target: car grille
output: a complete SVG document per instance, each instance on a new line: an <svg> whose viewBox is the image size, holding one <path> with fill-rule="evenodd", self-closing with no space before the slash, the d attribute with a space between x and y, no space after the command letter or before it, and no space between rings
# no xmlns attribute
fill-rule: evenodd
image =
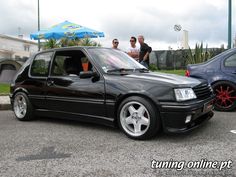
<svg viewBox="0 0 236 177"><path fill-rule="evenodd" d="M194 91L198 99L205 99L211 96L213 93L210 85L206 84L203 84L193 87L193 91Z"/></svg>

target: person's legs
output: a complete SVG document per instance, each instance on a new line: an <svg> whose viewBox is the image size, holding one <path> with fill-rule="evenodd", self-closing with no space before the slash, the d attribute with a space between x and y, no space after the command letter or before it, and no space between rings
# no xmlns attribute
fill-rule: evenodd
<svg viewBox="0 0 236 177"><path fill-rule="evenodd" d="M148 68L148 66L147 62L143 61L141 61L140 64L141 64L147 68Z"/></svg>

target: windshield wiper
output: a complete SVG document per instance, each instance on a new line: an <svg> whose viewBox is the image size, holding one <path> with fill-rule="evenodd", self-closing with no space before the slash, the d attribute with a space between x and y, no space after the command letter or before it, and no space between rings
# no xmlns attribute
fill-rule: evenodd
<svg viewBox="0 0 236 177"><path fill-rule="evenodd" d="M107 70L107 73L112 72L120 72L129 71L133 71L136 69L126 68L116 68L118 69L113 69Z"/></svg>
<svg viewBox="0 0 236 177"><path fill-rule="evenodd" d="M136 68L138 69L134 69L139 71L142 72L148 72L150 71L146 68Z"/></svg>

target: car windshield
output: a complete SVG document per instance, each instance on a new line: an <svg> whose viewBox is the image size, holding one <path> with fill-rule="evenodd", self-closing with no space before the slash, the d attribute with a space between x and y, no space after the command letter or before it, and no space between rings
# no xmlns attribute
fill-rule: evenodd
<svg viewBox="0 0 236 177"><path fill-rule="evenodd" d="M130 57L125 53L119 50L109 49L88 49L90 54L92 55L92 56L102 68L104 72L108 73L109 72L115 72L139 70L145 70L146 68L142 65L137 62L132 58Z"/></svg>

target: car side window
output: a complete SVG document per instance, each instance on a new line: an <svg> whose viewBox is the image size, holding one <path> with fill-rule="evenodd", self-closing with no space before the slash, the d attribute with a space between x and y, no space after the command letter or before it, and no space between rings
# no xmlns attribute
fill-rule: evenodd
<svg viewBox="0 0 236 177"><path fill-rule="evenodd" d="M54 76L79 76L80 72L92 70L92 65L89 61L87 57L82 51L78 50L74 50L70 51L60 51L56 52L53 63L52 64L52 68L51 75Z"/></svg>
<svg viewBox="0 0 236 177"><path fill-rule="evenodd" d="M235 54L231 56L226 59L224 63L225 67L236 67L236 54Z"/></svg>
<svg viewBox="0 0 236 177"><path fill-rule="evenodd" d="M37 76L46 77L48 75L50 63L53 53L54 52L49 52L45 53L39 54L34 58L32 65L31 66L31 70L30 72L31 76Z"/></svg>

